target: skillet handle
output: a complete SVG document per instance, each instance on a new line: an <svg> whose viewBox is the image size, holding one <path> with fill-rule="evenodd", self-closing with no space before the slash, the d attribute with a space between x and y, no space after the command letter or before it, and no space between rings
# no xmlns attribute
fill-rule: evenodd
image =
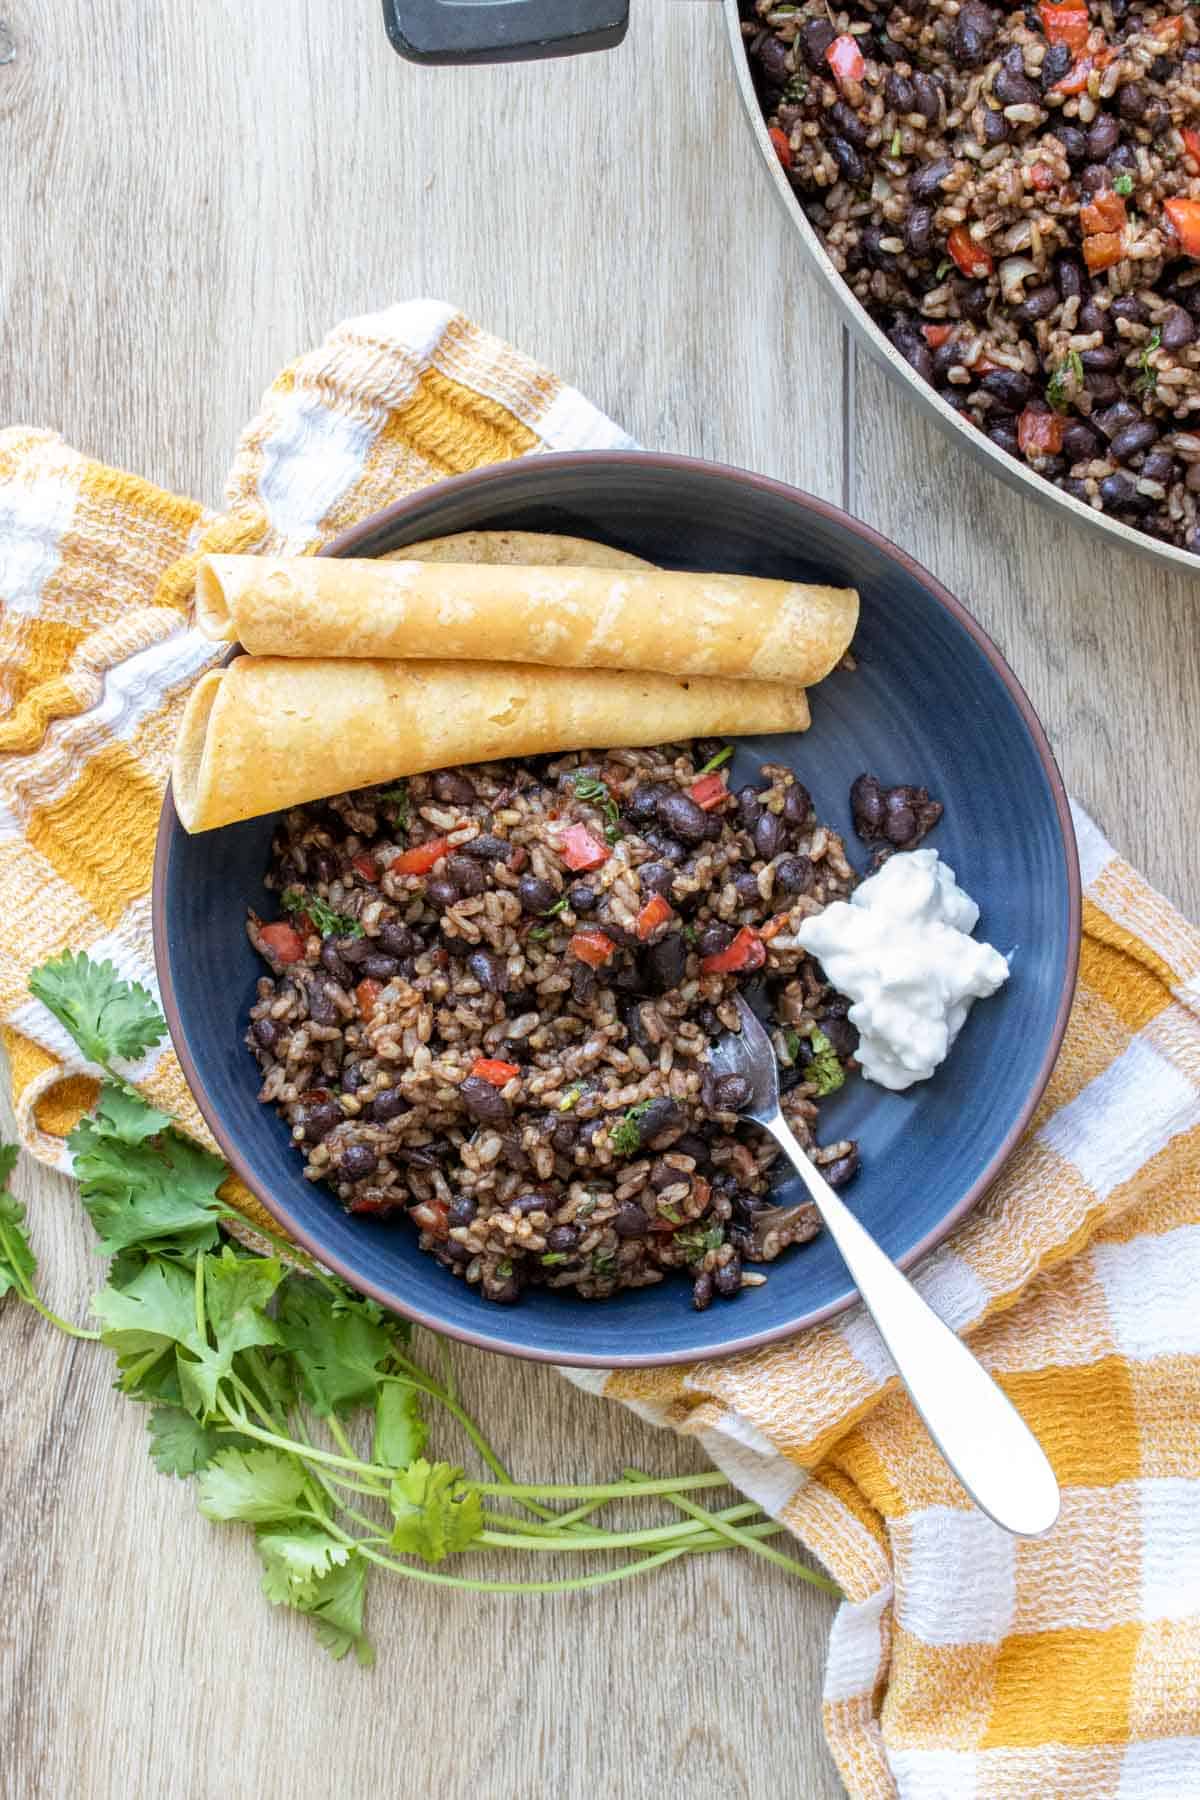
<svg viewBox="0 0 1200 1800"><path fill-rule="evenodd" d="M384 23L391 46L408 60L431 65L462 65L536 60L611 48L621 43L628 27L628 0L383 0Z"/></svg>

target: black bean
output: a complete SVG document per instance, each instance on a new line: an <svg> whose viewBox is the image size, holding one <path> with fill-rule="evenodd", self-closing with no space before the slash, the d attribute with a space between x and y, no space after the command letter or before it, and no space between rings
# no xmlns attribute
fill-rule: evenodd
<svg viewBox="0 0 1200 1800"><path fill-rule="evenodd" d="M330 993L328 984L324 981L314 981L310 987L308 997L308 1008L309 1018L318 1025L325 1027L336 1025L340 1019L341 1015Z"/></svg>
<svg viewBox="0 0 1200 1800"><path fill-rule="evenodd" d="M994 79L992 89L994 95L1004 106L1015 105L1037 105L1039 98L1038 90L1023 72L1019 73L1009 65L1007 57ZM1020 48L1015 46L1017 63L1021 62Z"/></svg>
<svg viewBox="0 0 1200 1800"><path fill-rule="evenodd" d="M1144 305L1134 294L1119 295L1112 301L1109 311L1114 318L1137 324L1148 323L1149 315Z"/></svg>
<svg viewBox="0 0 1200 1800"><path fill-rule="evenodd" d="M384 1124L397 1117L408 1110L408 1106L399 1087L391 1087L379 1091L371 1100L371 1116L377 1123Z"/></svg>
<svg viewBox="0 0 1200 1800"><path fill-rule="evenodd" d="M509 985L506 959L486 949L476 949L467 957L467 967L473 977L485 991L495 994L504 993Z"/></svg>
<svg viewBox="0 0 1200 1800"><path fill-rule="evenodd" d="M1016 317L1026 324L1049 317L1060 304L1060 298L1056 287L1051 284L1045 284L1028 292L1022 305L1016 309Z"/></svg>
<svg viewBox="0 0 1200 1800"><path fill-rule="evenodd" d="M883 247L883 240L891 237L891 228L874 223L865 226L860 232L859 242L870 266L884 273L895 273L898 267L896 255Z"/></svg>
<svg viewBox="0 0 1200 1800"><path fill-rule="evenodd" d="M967 0L960 9L955 25L953 40L953 52L958 61L968 67L976 66L986 60L996 34L996 22L989 8L979 0Z"/></svg>
<svg viewBox="0 0 1200 1800"><path fill-rule="evenodd" d="M460 897L459 891L453 882L444 876L429 878L426 885L426 895L437 908L446 909L456 904Z"/></svg>
<svg viewBox="0 0 1200 1800"><path fill-rule="evenodd" d="M658 1148L662 1147L660 1140L678 1135L685 1122L684 1110L676 1101L666 1096L660 1096L651 1100L635 1122L640 1144Z"/></svg>
<svg viewBox="0 0 1200 1800"><path fill-rule="evenodd" d="M1107 340L1113 336L1114 327L1107 310L1098 306L1095 300L1089 296L1082 304L1077 315L1078 319L1077 329L1084 333L1100 332Z"/></svg>
<svg viewBox="0 0 1200 1800"><path fill-rule="evenodd" d="M783 836L783 826L779 816L765 810L760 817L754 829L753 838L756 853L765 861L770 861L778 852L781 847Z"/></svg>
<svg viewBox="0 0 1200 1800"><path fill-rule="evenodd" d="M672 895L672 888L675 877L675 871L669 864L652 861L639 866L637 873L639 885L644 894L656 893L670 900Z"/></svg>
<svg viewBox="0 0 1200 1800"><path fill-rule="evenodd" d="M595 970L583 962L574 961L571 970L571 990L572 998L577 1005L583 1006L592 999L597 983L597 975Z"/></svg>
<svg viewBox="0 0 1200 1800"><path fill-rule="evenodd" d="M1064 452L1072 463L1094 459L1102 453L1102 443L1098 435L1090 426L1079 420L1072 419L1065 425L1062 442Z"/></svg>
<svg viewBox="0 0 1200 1800"><path fill-rule="evenodd" d="M1118 87L1116 94L1116 102L1121 117L1134 123L1142 118L1146 110L1147 96L1144 88L1139 82L1127 82Z"/></svg>
<svg viewBox="0 0 1200 1800"><path fill-rule="evenodd" d="M339 1172L351 1181L361 1180L376 1172L378 1165L378 1157L376 1151L368 1144L357 1142L349 1145L342 1154L339 1166Z"/></svg>
<svg viewBox="0 0 1200 1800"><path fill-rule="evenodd" d="M553 886L548 880L530 873L524 873L519 878L516 891L522 908L526 913L537 916L545 914L556 903L558 896Z"/></svg>
<svg viewBox="0 0 1200 1800"><path fill-rule="evenodd" d="M793 827L800 827L805 824L812 810L812 798L804 784L794 781L785 791L781 815L786 824Z"/></svg>
<svg viewBox="0 0 1200 1800"><path fill-rule="evenodd" d="M581 1233L580 1228L568 1223L554 1226L547 1234L546 1246L549 1251L560 1254L574 1250L580 1241Z"/></svg>
<svg viewBox="0 0 1200 1800"><path fill-rule="evenodd" d="M1142 129L1148 132L1152 138L1159 136L1170 125L1171 115L1170 108L1165 101L1157 97L1152 97L1147 104L1141 122Z"/></svg>
<svg viewBox="0 0 1200 1800"><path fill-rule="evenodd" d="M251 1027L253 1036L260 1047L269 1051L275 1047L279 1037L279 1028L275 1021L266 1016L254 1021Z"/></svg>
<svg viewBox="0 0 1200 1800"><path fill-rule="evenodd" d="M811 890L814 879L814 869L810 858L804 855L787 855L779 859L775 869L775 880L776 892L785 895L798 895L807 893Z"/></svg>
<svg viewBox="0 0 1200 1800"><path fill-rule="evenodd" d="M578 1132L577 1123L569 1118L563 1118L555 1121L550 1133L550 1140L553 1147L562 1154L568 1153L574 1148Z"/></svg>
<svg viewBox="0 0 1200 1800"><path fill-rule="evenodd" d="M445 805L468 806L475 802L477 796L475 787L471 780L461 773L454 771L440 771L433 776L431 786L432 797L440 804Z"/></svg>
<svg viewBox="0 0 1200 1800"><path fill-rule="evenodd" d="M826 53L837 34L833 25L825 18L809 19L804 26L800 35L804 55L811 68L823 75L827 73Z"/></svg>
<svg viewBox="0 0 1200 1800"><path fill-rule="evenodd" d="M893 788L886 797L883 829L886 839L895 845L907 843L916 830L916 815L903 790Z"/></svg>
<svg viewBox="0 0 1200 1800"><path fill-rule="evenodd" d="M629 1200L623 1203L618 1210L613 1221L613 1228L619 1238L626 1239L645 1237L649 1230L650 1221L645 1211L636 1201Z"/></svg>
<svg viewBox="0 0 1200 1800"><path fill-rule="evenodd" d="M516 1275L512 1274L506 1277L485 1277L484 1292L489 1301L500 1304L514 1304L519 1300L521 1291L520 1283Z"/></svg>
<svg viewBox="0 0 1200 1800"><path fill-rule="evenodd" d="M1095 118L1087 134L1087 148L1089 157L1094 161L1098 162L1108 157L1119 141L1120 127L1117 121L1111 114L1101 113Z"/></svg>
<svg viewBox="0 0 1200 1800"><path fill-rule="evenodd" d="M888 107L896 113L905 114L914 111L914 95L911 81L892 69L886 78L885 87L885 97Z"/></svg>
<svg viewBox="0 0 1200 1800"><path fill-rule="evenodd" d="M336 941L327 937L322 944L319 960L321 964L339 985L345 987L349 985L352 980L350 968L339 953Z"/></svg>
<svg viewBox="0 0 1200 1800"><path fill-rule="evenodd" d="M705 1310L711 1303L714 1292L714 1284L713 1275L703 1270L694 1280L692 1291L692 1303L696 1311Z"/></svg>
<svg viewBox="0 0 1200 1800"><path fill-rule="evenodd" d="M853 1147L850 1151L824 1167L822 1173L831 1187L838 1188L846 1185L858 1172L860 1165L860 1159L857 1147Z"/></svg>
<svg viewBox="0 0 1200 1800"><path fill-rule="evenodd" d="M847 140L838 136L833 136L830 141L830 151L843 178L853 186L860 186L865 178L865 165L859 151Z"/></svg>
<svg viewBox="0 0 1200 1800"><path fill-rule="evenodd" d="M821 1022L821 1028L828 1039L836 1055L843 1059L853 1056L858 1048L859 1035L856 1027L846 1017L827 1015Z"/></svg>
<svg viewBox="0 0 1200 1800"><path fill-rule="evenodd" d="M839 98L829 109L828 118L838 134L860 149L867 144L868 131L852 108ZM705 754L699 748L697 752L697 763L702 764L724 747L717 741L714 748Z"/></svg>
<svg viewBox="0 0 1200 1800"><path fill-rule="evenodd" d="M1021 453L1016 426L1010 418L988 426L986 433L989 439L1007 454L1015 457Z"/></svg>
<svg viewBox="0 0 1200 1800"><path fill-rule="evenodd" d="M916 206L911 209L903 224L903 239L906 247L913 256L918 257L927 255L932 247L933 237L933 209L928 206Z"/></svg>
<svg viewBox="0 0 1200 1800"><path fill-rule="evenodd" d="M942 181L953 171L953 161L946 157L940 157L924 164L909 177L908 187L910 196L915 200L926 201L934 199L938 194Z"/></svg>
<svg viewBox="0 0 1200 1800"><path fill-rule="evenodd" d="M1112 345L1102 345L1080 352L1080 361L1085 372L1110 372L1120 364L1122 354Z"/></svg>
<svg viewBox="0 0 1200 1800"><path fill-rule="evenodd" d="M588 912L595 907L598 897L596 890L587 882L582 880L572 883L568 891L568 897L572 909L577 912Z"/></svg>
<svg viewBox="0 0 1200 1800"><path fill-rule="evenodd" d="M713 1276L714 1284L718 1293L725 1297L731 1297L740 1291L742 1271L741 1258L735 1253L728 1262L717 1267Z"/></svg>
<svg viewBox="0 0 1200 1800"><path fill-rule="evenodd" d="M734 886L740 903L744 906L762 906L761 897L756 876L747 870L739 870L733 877Z"/></svg>
<svg viewBox="0 0 1200 1800"><path fill-rule="evenodd" d="M1123 143L1119 143L1110 154L1107 160L1110 171L1136 173L1138 168L1136 151L1133 146Z"/></svg>
<svg viewBox="0 0 1200 1800"><path fill-rule="evenodd" d="M946 342L939 346L933 354L934 380L941 385L948 378L949 372L961 359L961 349L953 334Z"/></svg>
<svg viewBox="0 0 1200 1800"><path fill-rule="evenodd" d="M448 1223L453 1227L466 1227L473 1221L477 1212L477 1203L474 1198L468 1195L458 1195L448 1205Z"/></svg>
<svg viewBox="0 0 1200 1800"><path fill-rule="evenodd" d="M658 859L674 865L680 865L686 860L687 852L683 845L664 831L654 828L644 833L645 841L654 851Z"/></svg>
<svg viewBox="0 0 1200 1800"><path fill-rule="evenodd" d="M507 840L491 834L481 833L473 839L459 846L459 853L483 861L507 861L513 847Z"/></svg>
<svg viewBox="0 0 1200 1800"><path fill-rule="evenodd" d="M530 1191L508 1202L507 1210L518 1217L524 1217L539 1211L552 1212L555 1203L546 1194L534 1191Z"/></svg>
<svg viewBox="0 0 1200 1800"><path fill-rule="evenodd" d="M1161 84L1167 81L1173 71L1173 65L1171 59L1164 55L1158 55L1150 64L1148 74L1151 81Z"/></svg>
<svg viewBox="0 0 1200 1800"><path fill-rule="evenodd" d="M391 980L399 973L400 961L395 957L378 954L374 954L363 960L362 973L370 979L386 982Z"/></svg>
<svg viewBox="0 0 1200 1800"><path fill-rule="evenodd" d="M850 788L850 803L854 824L858 835L869 841L881 831L885 814L883 790L877 778L872 775L864 773L857 778Z"/></svg>
<svg viewBox="0 0 1200 1800"><path fill-rule="evenodd" d="M775 87L783 87L791 73L789 46L780 39L768 34L755 52L760 67L765 78Z"/></svg>
<svg viewBox="0 0 1200 1800"><path fill-rule="evenodd" d="M720 922L714 922L705 928L699 937L696 948L698 956L705 957L718 954L726 948L733 941L734 931L732 927Z"/></svg>
<svg viewBox="0 0 1200 1800"><path fill-rule="evenodd" d="M1056 278L1060 294L1064 300L1076 297L1082 297L1086 289L1087 278L1083 266L1076 257L1069 253L1064 252L1056 256L1054 265Z"/></svg>
<svg viewBox="0 0 1200 1800"><path fill-rule="evenodd" d="M1094 195L1111 188L1112 178L1109 169L1103 164L1088 164L1082 172L1081 178L1081 186L1085 195Z"/></svg>
<svg viewBox="0 0 1200 1800"><path fill-rule="evenodd" d="M491 1083L479 1076L468 1076L460 1085L458 1091L463 1104L469 1114L481 1122L491 1124L507 1121L510 1116L510 1108L508 1103Z"/></svg>
<svg viewBox="0 0 1200 1800"><path fill-rule="evenodd" d="M1101 406L1106 406L1117 399L1121 391L1119 382L1114 375L1099 371L1086 371L1085 376L1085 387L1095 403Z"/></svg>
<svg viewBox="0 0 1200 1800"><path fill-rule="evenodd" d="M1169 484L1175 479L1176 469L1174 458L1166 451L1153 451L1145 457L1142 467L1142 474L1145 478Z"/></svg>
<svg viewBox="0 0 1200 1800"><path fill-rule="evenodd" d="M890 335L897 348L922 379L930 383L933 379L933 365L929 348L922 337L912 332L901 332L894 330Z"/></svg>
<svg viewBox="0 0 1200 1800"><path fill-rule="evenodd" d="M1066 75L1073 63L1073 53L1066 44L1055 44L1049 46L1045 53L1040 71L1040 82L1043 92L1048 92Z"/></svg>
<svg viewBox="0 0 1200 1800"><path fill-rule="evenodd" d="M1172 306L1161 323L1161 343L1163 348L1173 351L1191 344L1196 339L1196 325L1190 314L1181 307Z"/></svg>
<svg viewBox="0 0 1200 1800"><path fill-rule="evenodd" d="M363 1064L359 1062L354 1062L344 1067L341 1076L341 1086L344 1091L351 1093L355 1093L372 1079L368 1075Z"/></svg>
<svg viewBox="0 0 1200 1800"><path fill-rule="evenodd" d="M660 800L669 790L663 783L639 783L633 790L625 802L624 810L629 818L636 823L648 823L656 817Z"/></svg>
<svg viewBox="0 0 1200 1800"><path fill-rule="evenodd" d="M1111 407L1091 415L1092 424L1096 426L1110 439L1127 426L1139 420L1142 416L1138 408L1123 399Z"/></svg>
<svg viewBox="0 0 1200 1800"><path fill-rule="evenodd" d="M1022 410L1033 395L1033 385L1029 377L1020 371L1008 369L996 369L984 375L980 384L981 388L1001 404L1005 409L1015 413Z"/></svg>
<svg viewBox="0 0 1200 1800"><path fill-rule="evenodd" d="M1088 154L1087 138L1081 130L1064 122L1054 125L1054 134L1059 140L1069 164L1076 167L1085 160Z"/></svg>
<svg viewBox="0 0 1200 1800"><path fill-rule="evenodd" d="M472 859L459 853L446 857L445 872L448 879L452 881L464 897L476 896L483 893L487 884L486 879L477 859Z"/></svg>
<svg viewBox="0 0 1200 1800"><path fill-rule="evenodd" d="M1111 455L1119 462L1126 462L1134 455L1149 448L1159 437L1159 428L1151 419L1143 418L1127 426L1112 438L1110 446Z"/></svg>
<svg viewBox="0 0 1200 1800"><path fill-rule="evenodd" d="M912 77L915 110L931 124L938 121L941 105L941 89L933 77L923 72L918 72Z"/></svg>
<svg viewBox="0 0 1200 1800"><path fill-rule="evenodd" d="M1135 485L1130 477L1117 471L1103 479L1099 485L1099 494L1106 507L1119 508L1130 506L1137 497Z"/></svg>
<svg viewBox="0 0 1200 1800"><path fill-rule="evenodd" d="M731 1073L718 1076L713 1087L714 1103L717 1110L737 1113L750 1103L753 1091L751 1082L742 1075Z"/></svg>
<svg viewBox="0 0 1200 1800"><path fill-rule="evenodd" d="M406 956L418 953L423 947L421 938L407 926L394 921L386 921L379 928L378 943L385 952L397 956ZM370 940L364 940L367 944L367 954L371 953Z"/></svg>
<svg viewBox="0 0 1200 1800"><path fill-rule="evenodd" d="M667 790L658 801L657 814L660 824L676 838L685 844L696 844L704 840L708 822L707 815L690 797L677 790Z"/></svg>
<svg viewBox="0 0 1200 1800"><path fill-rule="evenodd" d="M306 1140L311 1143L318 1142L343 1120L343 1114L340 1105L332 1098L307 1104L302 1108L300 1116Z"/></svg>

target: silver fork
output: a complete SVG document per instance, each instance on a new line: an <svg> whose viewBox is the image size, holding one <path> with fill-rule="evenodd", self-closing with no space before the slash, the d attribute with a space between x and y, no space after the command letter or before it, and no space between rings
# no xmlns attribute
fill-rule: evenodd
<svg viewBox="0 0 1200 1800"><path fill-rule="evenodd" d="M751 1096L741 1111L775 1138L805 1185L845 1263L922 1420L945 1461L980 1509L1006 1530L1020 1536L1040 1536L1055 1523L1061 1502L1057 1481L1042 1448L1015 1408L956 1334L936 1314L845 1205L795 1139L780 1111L777 1062L769 1035L742 996L737 995L742 1031L727 1033L710 1050L710 1063L715 1072L741 1075L751 1083Z"/></svg>

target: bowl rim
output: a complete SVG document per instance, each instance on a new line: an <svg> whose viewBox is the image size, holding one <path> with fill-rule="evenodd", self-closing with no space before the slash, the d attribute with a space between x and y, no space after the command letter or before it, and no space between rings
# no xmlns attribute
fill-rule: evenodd
<svg viewBox="0 0 1200 1800"><path fill-rule="evenodd" d="M1007 690L1029 732L1050 787L1066 869L1069 912L1066 961L1058 1006L1042 1062L1018 1113L987 1166L945 1216L896 1261L907 1270L942 1242L991 1187L1026 1129L1043 1094L1061 1047L1075 993L1082 929L1082 893L1079 858L1066 790L1045 732L1028 696L996 645L961 602L905 551L836 505L782 481L734 466L679 454L620 449L547 453L536 458L538 466L582 470L601 464L703 474L771 496L831 522L893 560L922 585L970 635ZM189 1046L172 979L166 929L166 882L173 839L179 827L171 785L167 783L156 836L152 886L152 932L158 980L171 1043L190 1091L229 1166L268 1213L297 1244L354 1289L417 1324L477 1348L551 1364L602 1369L658 1366L721 1359L785 1339L842 1313L859 1300L852 1282L843 1296L785 1322L732 1338L716 1347L621 1355L530 1347L504 1341L502 1308L495 1333L452 1325L380 1284L353 1271L342 1257L333 1255L256 1179L212 1103ZM527 458L518 458L451 477L396 500L334 537L318 555L352 556L365 541L402 524L437 492L448 496L502 487L517 468L528 474Z"/></svg>

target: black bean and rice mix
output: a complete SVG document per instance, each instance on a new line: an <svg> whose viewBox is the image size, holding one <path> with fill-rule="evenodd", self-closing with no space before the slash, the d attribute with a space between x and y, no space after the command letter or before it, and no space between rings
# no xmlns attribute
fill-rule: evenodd
<svg viewBox="0 0 1200 1800"><path fill-rule="evenodd" d="M1004 9L981 0L915 0L834 8L819 0L793 5L743 0L743 30L775 151L838 271L904 357L945 399L1003 450L1075 497L1168 543L1200 550L1200 10L1131 0L1047 0Z"/></svg>
<svg viewBox="0 0 1200 1800"><path fill-rule="evenodd" d="M859 1168L853 1141L816 1144L818 1101L841 1084L858 1042L843 999L830 989L794 937L801 921L856 884L840 838L816 820L808 792L784 767L763 766L758 782L731 793L721 769L731 750L704 743L449 770L295 809L282 816L266 880L282 916L268 923L251 911L248 936L272 971L260 980L247 1038L264 1075L259 1098L286 1118L310 1179L327 1180L349 1213L411 1218L425 1250L492 1300L511 1303L532 1283L596 1298L686 1272L697 1308L765 1279L748 1268L816 1234L815 1209L771 1202L772 1141L735 1115L749 1096L743 1077L712 1074L705 1056L710 1041L737 1025L736 985L751 980L768 1000L787 1118L835 1187ZM863 838L909 849L941 812L921 789L884 789L868 775L854 785L855 820Z"/></svg>

